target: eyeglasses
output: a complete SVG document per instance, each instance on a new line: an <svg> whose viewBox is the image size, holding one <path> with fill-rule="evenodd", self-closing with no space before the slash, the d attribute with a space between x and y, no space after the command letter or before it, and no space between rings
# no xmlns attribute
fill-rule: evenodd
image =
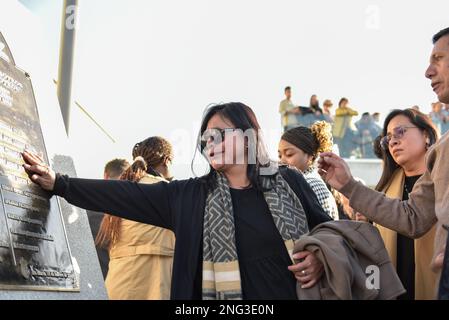
<svg viewBox="0 0 449 320"><path fill-rule="evenodd" d="M381 139L381 145L385 151L386 150L387 150L390 144L392 138L398 139L402 139L404 135L407 131L407 129L412 128L418 128L415 126L399 126L395 128L394 127L392 135L391 133L390 133L385 136Z"/></svg>
<svg viewBox="0 0 449 320"><path fill-rule="evenodd" d="M209 129L205 130L201 137L200 143L201 151L202 153L205 148L208 142L212 139L212 140L214 144L218 144L224 141L225 139L226 133L230 133L238 130L240 129L234 128L211 128L213 129Z"/></svg>

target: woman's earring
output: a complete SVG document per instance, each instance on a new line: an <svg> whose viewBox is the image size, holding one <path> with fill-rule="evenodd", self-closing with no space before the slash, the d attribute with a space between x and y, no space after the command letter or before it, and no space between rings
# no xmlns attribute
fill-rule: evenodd
<svg viewBox="0 0 449 320"><path fill-rule="evenodd" d="M426 150L428 150L430 146L430 140L428 139L426 139Z"/></svg>

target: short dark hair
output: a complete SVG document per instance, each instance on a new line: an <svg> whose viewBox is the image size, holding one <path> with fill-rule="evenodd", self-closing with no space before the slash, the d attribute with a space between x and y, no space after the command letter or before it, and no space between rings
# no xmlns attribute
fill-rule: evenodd
<svg viewBox="0 0 449 320"><path fill-rule="evenodd" d="M121 175L130 165L128 161L124 159L113 159L106 164L104 169L104 173L108 175L111 178L118 179Z"/></svg>
<svg viewBox="0 0 449 320"><path fill-rule="evenodd" d="M344 98L341 98L338 104L338 105L340 108L343 102L349 103L347 102L349 102L347 98L343 97Z"/></svg>
<svg viewBox="0 0 449 320"><path fill-rule="evenodd" d="M438 33L434 35L432 39L432 43L434 44L441 38L447 35L449 35L449 27L439 31Z"/></svg>
<svg viewBox="0 0 449 320"><path fill-rule="evenodd" d="M288 90L291 90L291 88L292 87L288 86L286 88L285 86L284 92Z"/></svg>

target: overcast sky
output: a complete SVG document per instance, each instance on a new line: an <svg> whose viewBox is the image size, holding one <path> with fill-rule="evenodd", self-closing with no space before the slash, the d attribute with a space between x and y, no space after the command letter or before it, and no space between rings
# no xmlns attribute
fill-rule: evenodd
<svg viewBox="0 0 449 320"><path fill-rule="evenodd" d="M307 105L310 95L317 94L320 100L331 99L335 105L342 96L349 98L351 105L360 111L387 113L389 109L409 107L416 104L427 112L436 98L424 74L431 49L431 36L448 25L449 0L412 2L403 0L386 1L372 0L306 1L220 0L159 1L137 0L80 0L73 98L83 104L117 141L114 145L105 137L95 140L90 138L98 135L98 129L81 114L74 111L72 133L78 155L76 164L79 175L85 177L100 177L104 163L114 157L130 157L133 144L149 136L160 135L169 139L175 146L174 172L177 178L190 178L189 162L193 156L194 142L203 110L209 103L236 101L244 102L253 108L265 132L271 154L275 158L280 130L279 102L283 97L283 87L292 86L294 104ZM54 63L53 77L57 78L58 51L62 0L23 0L42 20L48 43L48 53Z"/></svg>

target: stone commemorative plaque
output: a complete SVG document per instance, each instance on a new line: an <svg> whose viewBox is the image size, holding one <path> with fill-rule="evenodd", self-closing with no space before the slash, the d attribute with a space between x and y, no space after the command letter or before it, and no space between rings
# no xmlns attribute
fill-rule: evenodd
<svg viewBox="0 0 449 320"><path fill-rule="evenodd" d="M23 162L20 153L26 149L41 155L45 162L49 164L30 77L27 73L16 67L10 51L0 32L0 222L0 290L79 291L79 280L74 270L58 197L52 197L30 181L22 166Z"/></svg>

